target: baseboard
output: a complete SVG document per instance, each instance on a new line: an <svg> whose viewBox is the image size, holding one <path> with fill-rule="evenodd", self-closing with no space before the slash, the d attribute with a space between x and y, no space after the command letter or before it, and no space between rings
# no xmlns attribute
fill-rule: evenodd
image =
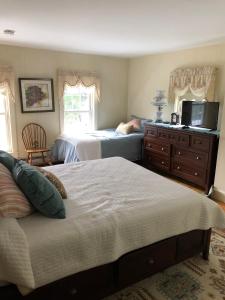
<svg viewBox="0 0 225 300"><path fill-rule="evenodd" d="M225 192L222 191L217 189L218 188L214 187L213 190L212 196L211 197L215 200L220 201L225 203Z"/></svg>

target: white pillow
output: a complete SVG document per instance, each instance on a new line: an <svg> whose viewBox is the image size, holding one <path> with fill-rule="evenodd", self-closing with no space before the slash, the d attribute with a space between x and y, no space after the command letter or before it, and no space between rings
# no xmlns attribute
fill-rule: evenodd
<svg viewBox="0 0 225 300"><path fill-rule="evenodd" d="M116 132L124 134L128 134L134 131L134 128L132 124L128 124L121 122L116 129Z"/></svg>

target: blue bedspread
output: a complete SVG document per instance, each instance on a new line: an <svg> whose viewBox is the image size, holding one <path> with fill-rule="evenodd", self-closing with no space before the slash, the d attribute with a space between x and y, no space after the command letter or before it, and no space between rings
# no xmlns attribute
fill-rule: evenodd
<svg viewBox="0 0 225 300"><path fill-rule="evenodd" d="M136 161L142 159L142 142L144 134L139 132L132 133L128 135L121 134L116 132L115 129L107 129L105 130L100 130L90 133L90 135L99 138L101 145L101 150L102 158L112 157L114 156L118 156L122 157L131 161ZM63 161L66 163L79 161L75 150L75 146L68 141L58 138L55 143L53 147L52 152L54 159Z"/></svg>

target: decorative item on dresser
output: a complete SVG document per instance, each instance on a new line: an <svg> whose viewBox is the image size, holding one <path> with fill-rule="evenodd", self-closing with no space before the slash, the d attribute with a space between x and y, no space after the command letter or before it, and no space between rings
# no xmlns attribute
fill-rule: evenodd
<svg viewBox="0 0 225 300"><path fill-rule="evenodd" d="M163 122L163 107L167 105L167 100L165 96L165 91L163 90L158 90L156 91L156 95L153 99L152 104L157 107L156 118L156 122L160 123Z"/></svg>
<svg viewBox="0 0 225 300"><path fill-rule="evenodd" d="M168 125L150 124L145 124L144 147L144 163L147 168L159 171L162 171L175 176L205 189L205 192L208 193L214 181L218 143L218 132L189 129L177 128Z"/></svg>

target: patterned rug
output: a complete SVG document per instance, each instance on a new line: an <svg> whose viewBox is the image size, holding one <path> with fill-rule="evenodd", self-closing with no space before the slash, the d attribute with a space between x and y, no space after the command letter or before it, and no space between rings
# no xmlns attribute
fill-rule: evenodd
<svg viewBox="0 0 225 300"><path fill-rule="evenodd" d="M225 300L225 231L214 230L212 233L209 261L203 260L200 256L196 256L166 270L144 280L109 297L105 298L105 300Z"/></svg>

